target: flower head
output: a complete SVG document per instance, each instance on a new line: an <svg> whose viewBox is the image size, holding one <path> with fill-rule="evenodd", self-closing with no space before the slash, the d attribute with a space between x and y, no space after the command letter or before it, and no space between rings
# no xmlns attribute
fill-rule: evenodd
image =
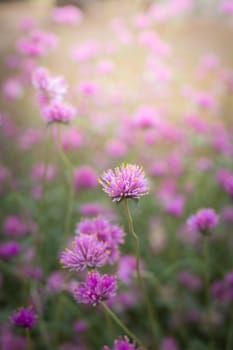
<svg viewBox="0 0 233 350"><path fill-rule="evenodd" d="M143 168L137 165L129 164L123 164L119 167L117 167L113 170L110 169L103 173L103 174L99 180L99 183L103 186L103 190L111 197L113 201L119 202L125 198L138 199L144 195L146 195L149 191L148 183L144 175Z"/></svg>
<svg viewBox="0 0 233 350"><path fill-rule="evenodd" d="M22 307L15 311L11 317L11 319L12 323L21 327L26 328L32 328L35 324L37 320L37 317L35 312L32 306L28 306L30 307L24 308Z"/></svg>
<svg viewBox="0 0 233 350"><path fill-rule="evenodd" d="M96 305L102 301L110 298L116 295L117 287L116 277L112 275L106 275L108 274L101 275L98 271L93 270L87 273L87 277L84 283L80 283L77 288L74 289L74 296L77 301L81 303L87 304Z"/></svg>
<svg viewBox="0 0 233 350"><path fill-rule="evenodd" d="M108 252L106 243L98 241L97 237L83 234L75 238L75 239L72 243L72 248L70 249L67 248L66 250L62 252L60 260L64 267L72 270L81 271L88 267L94 268L103 266L106 262L108 258L109 252Z"/></svg>
<svg viewBox="0 0 233 350"><path fill-rule="evenodd" d="M50 123L55 123L53 122L62 123L67 123L71 120L75 118L76 110L73 106L63 102L62 100L52 100L49 105L45 107L43 111L43 115L47 122Z"/></svg>
<svg viewBox="0 0 233 350"><path fill-rule="evenodd" d="M218 217L215 211L211 208L203 208L199 210L198 211L198 212L190 217L187 221L188 226L191 230L195 231L199 231L201 233L205 234L210 233L210 229L211 230L217 225L218 221Z"/></svg>
<svg viewBox="0 0 233 350"><path fill-rule="evenodd" d="M101 216L95 218L89 219L85 219L81 220L77 226L76 233L77 235L84 234L97 236L98 240L107 244L108 252L109 250L108 262L111 263L115 262L119 256L119 250L118 245L123 243L124 239L125 233L123 229L117 225L113 225L109 220Z"/></svg>
<svg viewBox="0 0 233 350"><path fill-rule="evenodd" d="M114 341L114 346L112 350L137 350L136 345L132 344L128 338L126 337L119 337L118 339ZM111 350L108 346L104 346L102 350Z"/></svg>

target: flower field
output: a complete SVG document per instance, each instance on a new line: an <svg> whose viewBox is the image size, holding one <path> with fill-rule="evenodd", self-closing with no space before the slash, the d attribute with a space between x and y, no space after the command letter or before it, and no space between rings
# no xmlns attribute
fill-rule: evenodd
<svg viewBox="0 0 233 350"><path fill-rule="evenodd" d="M213 12L210 4L203 11L194 0L184 0L121 2L105 0L80 9L71 5L56 7L47 1L0 5L0 20L2 27L0 50L0 191L1 201L0 224L0 350L233 350L233 202L233 122L233 66L232 61L233 1L215 1Z"/></svg>

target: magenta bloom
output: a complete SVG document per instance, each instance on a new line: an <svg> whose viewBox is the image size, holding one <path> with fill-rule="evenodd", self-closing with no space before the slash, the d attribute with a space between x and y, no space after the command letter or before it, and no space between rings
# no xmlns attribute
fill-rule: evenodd
<svg viewBox="0 0 233 350"><path fill-rule="evenodd" d="M34 309L30 306L26 308L21 307L16 311L15 311L11 317L11 319L12 323L18 326L25 328L31 328L35 325L37 320L37 316Z"/></svg>
<svg viewBox="0 0 233 350"><path fill-rule="evenodd" d="M49 124L52 123L63 123L65 124L74 119L76 113L76 109L72 106L63 102L64 101L58 100L52 100L49 105L45 107L43 111L43 115L46 120Z"/></svg>
<svg viewBox="0 0 233 350"><path fill-rule="evenodd" d="M129 164L123 164L119 167L115 167L114 171L110 169L103 173L99 181L102 186L104 191L111 197L113 201L119 202L125 198L138 199L144 195L148 194L149 190L148 183L144 175L143 169L137 165Z"/></svg>
<svg viewBox="0 0 233 350"><path fill-rule="evenodd" d="M103 266L106 262L108 258L109 253L106 243L98 241L97 237L93 235L93 236L83 234L75 238L75 239L72 243L72 248L70 249L67 248L66 250L62 252L60 261L65 268L72 270L81 271L89 267L94 268Z"/></svg>
<svg viewBox="0 0 233 350"><path fill-rule="evenodd" d="M21 249L21 245L18 243L14 241L9 241L0 244L0 259L7 259L12 257L20 253Z"/></svg>
<svg viewBox="0 0 233 350"><path fill-rule="evenodd" d="M116 295L117 287L116 277L112 275L108 275L106 274L102 275L98 272L92 269L88 274L85 282L79 284L77 288L74 289L74 296L77 301L81 303L95 305Z"/></svg>
<svg viewBox="0 0 233 350"><path fill-rule="evenodd" d="M215 211L211 208L204 208L199 210L196 214L192 215L187 221L188 227L193 231L197 231L206 234L210 233L211 230L217 225L218 221L218 217Z"/></svg>
<svg viewBox="0 0 233 350"><path fill-rule="evenodd" d="M118 339L114 341L114 348L113 346L112 350L137 350L136 345L132 344L129 339L125 336L123 339L123 337L119 337ZM111 350L108 346L104 346L102 350Z"/></svg>

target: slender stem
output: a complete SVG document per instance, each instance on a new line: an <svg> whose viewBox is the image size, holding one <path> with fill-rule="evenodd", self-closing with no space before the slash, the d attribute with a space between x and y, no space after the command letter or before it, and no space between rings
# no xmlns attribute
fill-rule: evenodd
<svg viewBox="0 0 233 350"><path fill-rule="evenodd" d="M133 238L135 243L136 261L136 270L138 282L141 290L141 292L144 298L147 309L148 315L152 329L152 335L154 343L155 349L157 348L157 338L158 334L157 326L154 315L153 309L146 291L143 279L141 275L140 268L140 245L138 237L134 229L133 222L129 207L128 201L127 197L124 201L125 205L125 210L128 221L129 228L130 234L131 234Z"/></svg>
<svg viewBox="0 0 233 350"><path fill-rule="evenodd" d="M68 199L66 216L65 221L65 229L64 227L65 233L65 240L67 240L70 230L70 226L72 215L72 211L74 199L74 193L73 174L73 166L69 159L67 157L63 149L61 139L61 130L59 127L58 132L58 137L59 143L58 148L61 158L65 165L68 170L68 182L69 188Z"/></svg>
<svg viewBox="0 0 233 350"><path fill-rule="evenodd" d="M144 344L140 341L136 335L127 328L113 311L103 302L101 302L101 304L104 310L115 322L125 333L139 344L142 348L142 350L147 350Z"/></svg>
<svg viewBox="0 0 233 350"><path fill-rule="evenodd" d="M31 335L30 337L30 332L29 328L26 328L25 330L27 342L27 348L28 350L32 350L33 349L32 344Z"/></svg>

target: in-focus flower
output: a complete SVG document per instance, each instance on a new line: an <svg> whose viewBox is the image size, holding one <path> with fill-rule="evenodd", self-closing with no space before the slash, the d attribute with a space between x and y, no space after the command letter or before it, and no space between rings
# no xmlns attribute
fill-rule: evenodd
<svg viewBox="0 0 233 350"><path fill-rule="evenodd" d="M90 219L85 219L81 220L77 226L76 233L77 235L84 234L92 235L97 236L98 240L107 243L107 248L109 252L108 263L112 263L116 262L119 256L119 250L118 245L124 243L124 239L125 233L123 229L118 225L114 225L107 219L101 216Z"/></svg>
<svg viewBox="0 0 233 350"><path fill-rule="evenodd" d="M119 167L117 167L113 170L110 169L103 173L103 174L99 180L99 183L103 186L103 190L111 197L113 201L119 202L125 198L139 199L141 197L148 194L149 190L148 183L145 177L144 173L143 168L137 165L129 164L123 164Z"/></svg>
<svg viewBox="0 0 233 350"><path fill-rule="evenodd" d="M114 345L112 349L113 350L137 350L136 345L132 343L130 343L130 341L125 335L124 339L123 337L119 337L118 339L114 341ZM105 346L101 349L104 350L111 350L108 346Z"/></svg>
<svg viewBox="0 0 233 350"><path fill-rule="evenodd" d="M199 210L198 211L198 212L190 217L187 221L188 226L191 230L201 232L199 233L205 234L209 234L213 228L215 228L218 222L218 217L214 209L210 208L203 208Z"/></svg>
<svg viewBox="0 0 233 350"><path fill-rule="evenodd" d="M63 102L64 101L58 100L52 100L49 105L44 108L42 113L45 119L49 124L52 123L63 123L65 124L70 122L75 117L76 113L76 109L71 105Z"/></svg>
<svg viewBox="0 0 233 350"><path fill-rule="evenodd" d="M76 237L72 244L72 249L67 248L62 252L60 261L65 268L72 270L81 271L87 268L95 268L103 266L106 262L108 258L109 252L107 249L107 244L103 242L98 241L97 237L93 235L93 236L83 234Z"/></svg>
<svg viewBox="0 0 233 350"><path fill-rule="evenodd" d="M12 314L11 319L12 323L18 326L25 328L31 328L36 324L37 320L37 316L32 306L30 306L25 308L23 307L22 307L17 310Z"/></svg>
<svg viewBox="0 0 233 350"><path fill-rule="evenodd" d="M74 296L77 301L81 303L95 305L116 295L117 288L117 284L116 277L112 275L108 275L106 274L102 275L97 271L93 270L87 273L87 277L84 283L80 283L77 288L74 289Z"/></svg>

